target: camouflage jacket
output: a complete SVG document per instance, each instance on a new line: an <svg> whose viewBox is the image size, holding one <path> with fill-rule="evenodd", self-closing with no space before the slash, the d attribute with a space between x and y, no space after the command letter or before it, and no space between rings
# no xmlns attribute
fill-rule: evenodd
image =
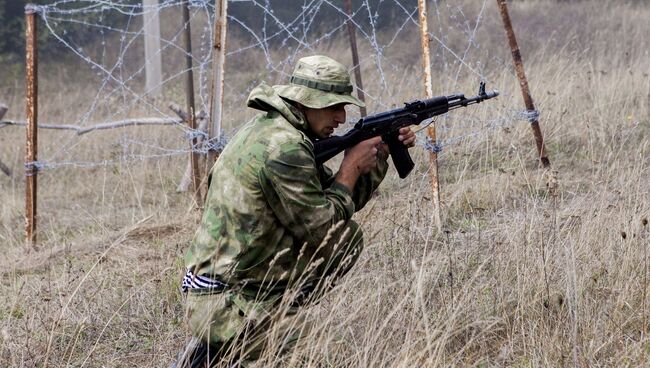
<svg viewBox="0 0 650 368"><path fill-rule="evenodd" d="M212 179L202 219L185 259L186 267L196 274L220 279L231 285L270 283L285 286L293 270L301 272L307 267L306 260L318 247L332 226L342 221L347 223L355 212L363 207L384 177L388 166L386 160L379 159L378 167L370 173L360 177L352 193L344 186L334 181L335 175L325 166L316 167L308 125L301 113L278 96L272 87L262 84L252 91L247 102L248 106L265 112L242 127L230 141L211 170Z"/></svg>

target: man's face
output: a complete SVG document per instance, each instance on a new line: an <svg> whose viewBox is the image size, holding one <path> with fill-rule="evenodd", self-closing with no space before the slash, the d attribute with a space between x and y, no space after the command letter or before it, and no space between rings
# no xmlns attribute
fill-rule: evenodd
<svg viewBox="0 0 650 368"><path fill-rule="evenodd" d="M332 135L335 129L341 124L345 123L346 117L345 104L339 104L321 109L314 109L305 107L304 112L309 126L314 134L319 138L326 138Z"/></svg>

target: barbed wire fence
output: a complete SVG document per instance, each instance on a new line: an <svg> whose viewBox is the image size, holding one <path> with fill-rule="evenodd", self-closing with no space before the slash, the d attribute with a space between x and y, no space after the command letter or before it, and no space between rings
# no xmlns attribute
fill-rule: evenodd
<svg viewBox="0 0 650 368"><path fill-rule="evenodd" d="M418 2L361 0L347 10L338 0L303 0L301 6L289 10L268 0L229 0L227 22L229 41L225 51L226 65L224 101L224 124L218 139L208 136L206 126L210 118L211 69L214 56L216 2L205 0L161 0L154 6L118 0L58 0L46 5L27 5L26 10L34 14L56 42L79 61L87 76L92 76L92 94L78 104L75 122L46 121L37 125L42 129L61 129L71 131L48 156L25 162L28 175L67 167L88 168L139 163L143 161L219 152L239 126L253 115L242 112L248 92L260 83L286 84L297 58L314 53L339 53L347 48L346 25L353 26L359 40L359 64L350 67L360 69L365 78L363 91L370 114L388 109L422 95L418 67L405 68L406 65L420 65ZM433 58L430 66L438 77L435 92L449 94L464 86L462 81L473 80L494 84L485 66L488 61L505 67L508 62L481 47L480 37L489 4L488 0L473 3L435 0L430 2L429 9L436 25L428 32ZM537 122L539 114L535 109L504 109L491 104L481 104L472 115L447 114L434 121L441 139L432 140L423 133L418 134L417 147L444 158L449 148L484 136L522 120ZM165 29L157 38L161 45L156 54L165 59L165 78L153 87L143 88L148 61L143 58L142 43L146 29L143 18L154 13L165 16ZM186 124L188 112L155 95L168 93L170 101L180 97L174 94L183 84L183 77L190 72L195 73L198 128L192 128ZM162 145L157 141L128 133L127 126L167 125L177 138ZM77 148L90 141L96 152L113 152L111 157L79 160ZM118 141L98 143L87 138L108 129L124 129ZM194 30L192 37L200 47L188 50L181 39L190 23ZM86 45L71 28L94 34L97 41ZM178 9L187 6L190 11L189 23L178 22ZM0 121L0 128L12 125L28 125L29 121ZM505 86L496 86L505 97L515 94ZM119 28L111 20L118 16L125 19ZM191 58L190 68L180 62L181 58ZM115 145L120 146L121 153L115 157ZM352 119L359 117L357 112L349 110Z"/></svg>

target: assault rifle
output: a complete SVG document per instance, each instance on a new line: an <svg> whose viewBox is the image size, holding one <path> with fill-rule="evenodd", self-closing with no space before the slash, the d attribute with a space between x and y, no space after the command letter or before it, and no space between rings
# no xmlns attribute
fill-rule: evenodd
<svg viewBox="0 0 650 368"><path fill-rule="evenodd" d="M393 162L400 178L405 178L413 168L414 164L408 152L408 148L398 140L400 128L419 124L428 119L448 112L455 109L478 103L498 96L499 92L495 90L485 93L485 83L481 81L478 95L467 99L463 94L455 94L448 96L441 96L423 100L418 100L405 103L404 107L361 118L350 131L341 136L334 136L316 141L314 145L315 158L318 165L322 164L342 151L368 139L378 136L382 136L383 142L387 144L390 150Z"/></svg>

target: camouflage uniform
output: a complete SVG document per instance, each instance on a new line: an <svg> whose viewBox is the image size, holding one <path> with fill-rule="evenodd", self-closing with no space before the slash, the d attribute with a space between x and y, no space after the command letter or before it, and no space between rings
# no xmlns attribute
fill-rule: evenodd
<svg viewBox="0 0 650 368"><path fill-rule="evenodd" d="M219 280L228 286L217 292L189 291L187 301L187 312L190 329L197 338L210 343L213 349L238 349L241 359L256 360L264 344L264 334L272 324L275 329L288 321L295 331L283 331L288 347L300 336L299 325L291 320L301 303L294 303L284 309L284 316L272 317L287 289L293 287L311 291L325 277L335 278L347 272L358 256L363 246L362 234L358 226L351 218L354 212L363 208L385 175L388 164L384 158L378 158L377 168L359 178L353 191L334 181L335 177L329 168L315 165L313 135L302 113L288 101L294 101L311 108L322 108L341 103L363 104L350 94L352 88L347 70L337 62L321 55L300 59L295 68L290 85L270 86L262 84L252 90L246 105L263 112L240 129L230 141L211 171L212 179L200 226L185 257L186 268L195 274Z"/></svg>

